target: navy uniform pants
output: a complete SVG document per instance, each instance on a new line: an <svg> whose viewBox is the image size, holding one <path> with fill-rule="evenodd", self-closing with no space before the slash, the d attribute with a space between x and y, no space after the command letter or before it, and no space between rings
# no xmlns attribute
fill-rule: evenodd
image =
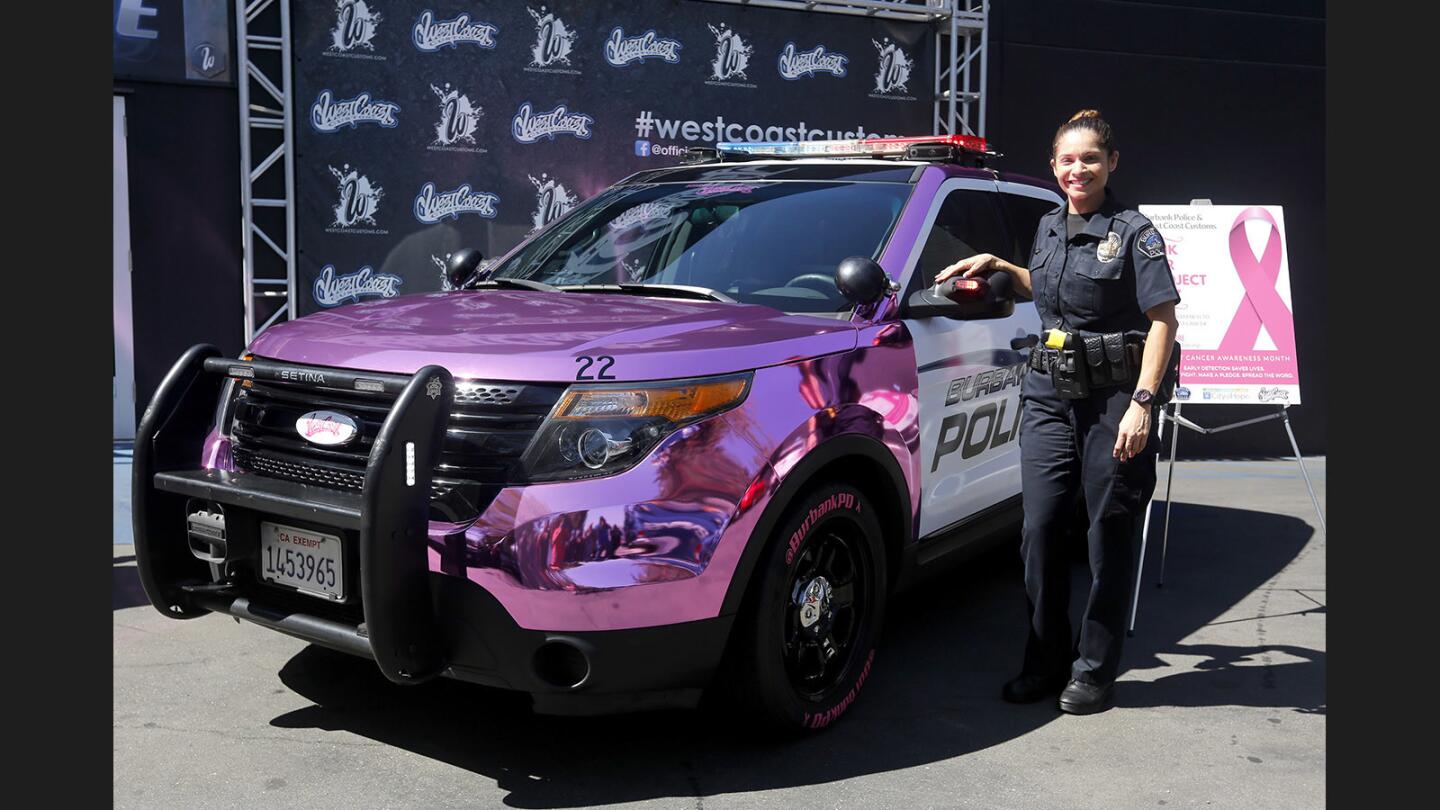
<svg viewBox="0 0 1440 810"><path fill-rule="evenodd" d="M1150 437L1143 452L1123 463L1112 456L1120 421L1130 405L1130 388L1112 387L1093 392L1089 398L1070 400L1057 396L1050 375L1031 370L1024 376L1022 394L1023 411L1020 434L1024 515L1021 546L1031 621L1023 668L1026 673L1049 674L1069 670L1072 678L1104 686L1117 677L1133 580L1134 558L1146 508L1155 486L1155 463L1159 445L1152 420ZM1083 500L1088 520L1087 545L1092 581L1078 636L1073 635L1069 616L1070 584L1068 543L1078 498Z"/></svg>

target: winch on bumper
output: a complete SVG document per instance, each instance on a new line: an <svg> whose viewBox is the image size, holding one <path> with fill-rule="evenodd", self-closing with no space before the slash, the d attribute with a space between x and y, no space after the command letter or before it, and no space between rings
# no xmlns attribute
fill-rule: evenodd
<svg viewBox="0 0 1440 810"><path fill-rule="evenodd" d="M540 712L585 713L665 705L694 705L724 651L733 615L677 619L677 623L609 629L556 631L523 626L502 600L467 578L441 573L430 506L433 470L445 437L455 383L446 369L430 365L409 376L323 368L329 386L381 385L396 397L369 451L358 493L200 464L226 380L280 380L307 367L261 360L226 360L215 347L197 346L188 351L167 375L142 419L135 445L133 495L137 565L145 591L158 610L173 618L191 618L209 612L225 613L325 646L373 659L389 681L411 685L441 675L531 693ZM259 576L261 523L278 524L340 539L345 558L344 600L330 601L274 587ZM544 599L571 599L594 595L551 592Z"/></svg>

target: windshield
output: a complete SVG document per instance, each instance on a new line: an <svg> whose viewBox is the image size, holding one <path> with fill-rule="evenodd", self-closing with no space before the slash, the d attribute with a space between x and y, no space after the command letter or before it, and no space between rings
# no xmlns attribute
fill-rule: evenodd
<svg viewBox="0 0 1440 810"><path fill-rule="evenodd" d="M835 287L833 272L843 258L858 255L876 259L912 187L905 183L789 181L631 185L609 189L572 212L504 262L489 277L525 278L557 286L630 283L696 286L720 291L740 302L767 305L786 312L843 315L854 307Z"/></svg>

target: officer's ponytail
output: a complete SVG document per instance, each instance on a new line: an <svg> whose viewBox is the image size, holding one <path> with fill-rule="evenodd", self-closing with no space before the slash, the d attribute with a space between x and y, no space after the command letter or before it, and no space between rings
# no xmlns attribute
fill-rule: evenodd
<svg viewBox="0 0 1440 810"><path fill-rule="evenodd" d="M1072 132L1083 130L1090 131L1094 134L1099 145L1107 154L1114 152L1114 139L1113 132L1110 126L1101 116L1097 110L1085 109L1076 113L1066 122L1057 129L1052 144L1052 158L1054 157L1059 141L1066 135Z"/></svg>

